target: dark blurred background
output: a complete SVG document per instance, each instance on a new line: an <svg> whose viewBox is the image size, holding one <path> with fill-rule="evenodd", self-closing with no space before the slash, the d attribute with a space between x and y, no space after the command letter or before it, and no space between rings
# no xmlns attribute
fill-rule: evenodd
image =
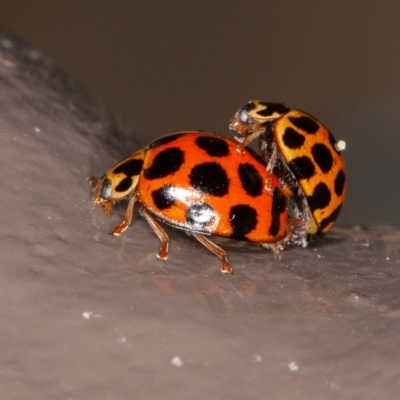
<svg viewBox="0 0 400 400"><path fill-rule="evenodd" d="M348 143L344 154L348 170L348 195L338 223L343 224L400 224L399 200L400 186L400 131L400 2L396 0L376 1L354 0L280 0L219 0L189 1L185 0L145 1L123 0L111 1L99 0L73 1L35 0L20 0L0 2L0 24L52 59L57 65L70 74L117 114L133 122L138 130L150 139L170 132L188 129L205 129L229 135L228 122L237 108L251 99L284 102L292 107L304 110L315 116L331 129L336 139L343 139Z"/></svg>

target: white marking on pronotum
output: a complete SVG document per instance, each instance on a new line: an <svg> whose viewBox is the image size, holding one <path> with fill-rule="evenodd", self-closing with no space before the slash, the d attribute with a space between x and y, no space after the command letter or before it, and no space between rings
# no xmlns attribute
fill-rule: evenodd
<svg viewBox="0 0 400 400"><path fill-rule="evenodd" d="M346 149L346 142L342 140L338 140L340 141L336 142L334 146L337 151L342 151Z"/></svg>

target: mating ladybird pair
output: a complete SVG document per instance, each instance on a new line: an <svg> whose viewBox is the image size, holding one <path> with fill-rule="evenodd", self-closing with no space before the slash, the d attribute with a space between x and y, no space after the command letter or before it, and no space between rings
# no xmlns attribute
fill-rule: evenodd
<svg viewBox="0 0 400 400"><path fill-rule="evenodd" d="M251 102L237 112L230 126L241 135L239 142L213 133L201 132L181 132L162 137L116 164L100 178L89 177L91 184L95 189L94 204L105 208L106 215L110 216L114 202L124 199L129 201L124 221L109 233L118 236L127 229L131 222L135 201L140 205L139 212L148 222L162 243L157 257L161 259L167 259L169 239L157 220L186 231L222 260L222 272L233 273L226 252L205 236L212 235L253 242L276 251L297 244L305 244L308 235L324 233L330 229L339 213L345 192L345 177L343 160L339 152L340 148L326 128L314 118L297 110L291 110L282 104ZM261 157L245 146L259 137Z"/></svg>

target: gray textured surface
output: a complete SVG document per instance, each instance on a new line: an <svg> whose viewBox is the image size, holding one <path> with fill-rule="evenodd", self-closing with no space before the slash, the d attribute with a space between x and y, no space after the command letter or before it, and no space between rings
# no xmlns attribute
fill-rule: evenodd
<svg viewBox="0 0 400 400"><path fill-rule="evenodd" d="M85 96L71 79L56 71L35 52L1 35L0 40L0 158L2 177L0 292L0 391L5 399L201 399L393 399L398 395L400 366L399 230L394 228L335 228L326 238L307 249L293 249L276 256L255 246L224 241L236 274L231 278L219 273L219 261L193 239L168 228L171 239L170 259L164 263L156 260L158 241L144 220L136 214L131 228L118 239L105 234L123 218L124 206L117 207L110 221L92 206L85 178L89 173L99 174L125 153L128 143L132 151L145 140L128 129L119 129L106 112Z"/></svg>

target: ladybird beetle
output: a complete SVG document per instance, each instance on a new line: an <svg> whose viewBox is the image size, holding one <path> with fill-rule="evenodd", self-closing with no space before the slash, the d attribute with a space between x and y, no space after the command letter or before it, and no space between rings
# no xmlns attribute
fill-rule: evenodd
<svg viewBox="0 0 400 400"><path fill-rule="evenodd" d="M306 246L308 237L317 235L321 236L331 228L339 214L346 193L345 165L340 151L345 148L345 142L341 141L337 142L331 133L322 123L312 116L300 110L291 109L284 104L259 101L251 101L237 111L229 127L245 137L235 138L241 142L236 149L240 152L254 139L259 138L259 145L264 158L268 161L267 170L267 175L274 173L286 188L286 194L289 199L294 218L298 218L301 222L292 229L292 234L288 236L286 241L287 245L296 244Z"/></svg>
<svg viewBox="0 0 400 400"><path fill-rule="evenodd" d="M128 206L124 220L120 225L111 230L110 235L119 235L127 229L131 222L135 201L140 205L140 213L148 222L158 237L162 244L157 256L163 260L167 259L169 238L157 221L162 222L184 231L195 238L222 260L222 273L232 273L232 268L228 261L226 252L204 235L213 235L252 242L277 251L276 242L284 239L287 233L287 201L277 177L267 172L265 163L262 158L250 149L245 148L241 155L236 150L238 142L217 134L204 132L180 132L161 137L142 149L130 155L110 168L100 179L90 176L89 180L95 192L93 199L94 205L104 207L106 216L110 216L114 202L127 198ZM265 189L265 180L270 183L269 191Z"/></svg>

